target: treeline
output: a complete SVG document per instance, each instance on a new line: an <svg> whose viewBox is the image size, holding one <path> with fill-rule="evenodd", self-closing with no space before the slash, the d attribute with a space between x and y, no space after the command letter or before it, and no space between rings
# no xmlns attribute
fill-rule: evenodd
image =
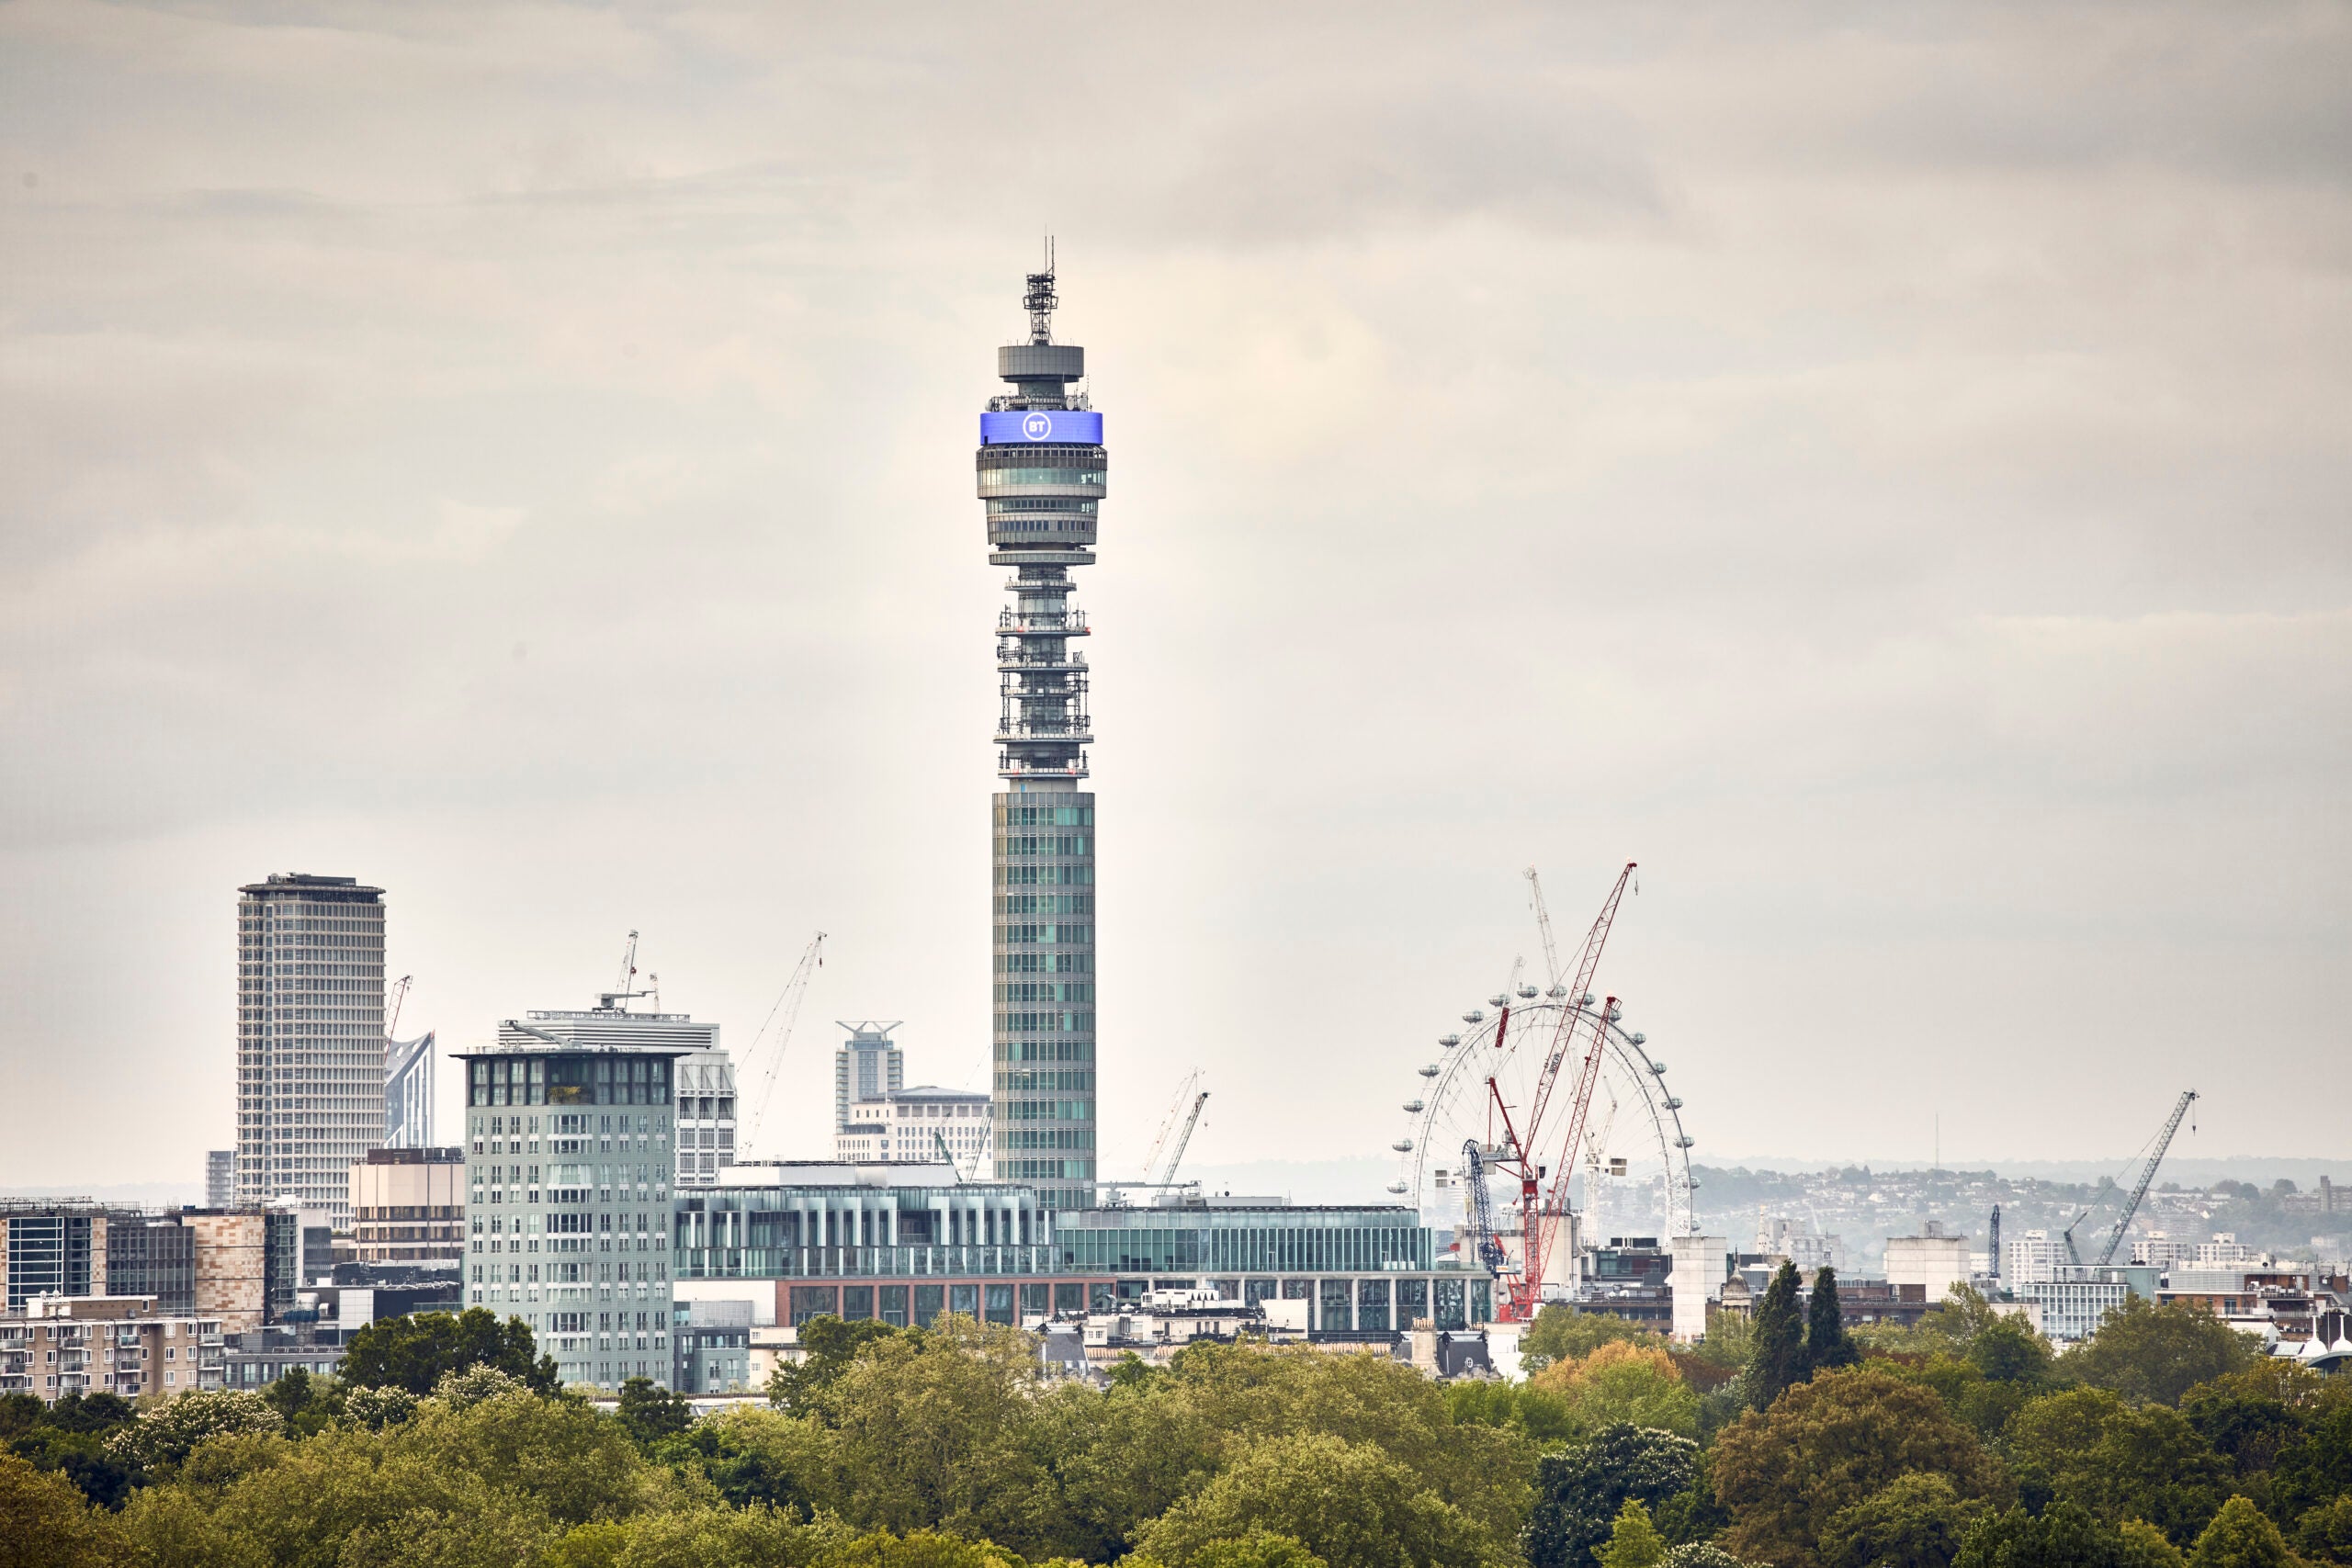
<svg viewBox="0 0 2352 1568"><path fill-rule="evenodd" d="M1790 1275L1767 1294L1752 1325L1728 1320L1690 1350L1607 1319L1548 1309L1526 1335L1527 1382L1438 1384L1383 1356L1254 1345L1188 1347L1166 1370L1123 1362L1108 1390L1038 1381L1034 1339L956 1318L927 1331L820 1320L803 1329L808 1359L777 1377L768 1404L697 1419L684 1399L637 1381L610 1412L556 1388L523 1327L480 1311L382 1324L334 1381L290 1377L265 1393L204 1393L140 1410L108 1397L0 1401L0 1564L617 1568L1009 1568L1058 1561L1183 1568L1998 1568L2352 1563L2352 1382L2260 1361L2241 1336L2189 1309L2133 1305L2066 1356L1964 1292L1913 1331L1845 1333L1831 1314L1805 1321Z"/></svg>

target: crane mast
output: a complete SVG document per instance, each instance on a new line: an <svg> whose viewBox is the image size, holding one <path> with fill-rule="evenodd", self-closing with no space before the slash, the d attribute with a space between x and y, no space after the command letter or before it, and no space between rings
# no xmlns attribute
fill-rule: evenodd
<svg viewBox="0 0 2352 1568"><path fill-rule="evenodd" d="M2119 1217L2099 1256L2098 1265L2104 1267L2110 1264L2137 1211L2150 1189L2159 1166L2190 1106L2199 1097L2195 1090L2183 1092L2159 1134L2134 1189Z"/></svg>

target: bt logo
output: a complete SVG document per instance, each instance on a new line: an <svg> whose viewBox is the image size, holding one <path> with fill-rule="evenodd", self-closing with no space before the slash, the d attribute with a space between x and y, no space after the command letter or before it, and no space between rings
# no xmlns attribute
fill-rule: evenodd
<svg viewBox="0 0 2352 1568"><path fill-rule="evenodd" d="M1049 414L1043 412L1031 412L1023 420L1022 428L1024 436L1031 441L1041 441L1048 439L1052 434L1052 422Z"/></svg>

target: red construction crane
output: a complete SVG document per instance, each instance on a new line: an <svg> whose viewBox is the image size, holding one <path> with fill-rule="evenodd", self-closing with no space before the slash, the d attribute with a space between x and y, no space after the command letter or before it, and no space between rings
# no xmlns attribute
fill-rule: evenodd
<svg viewBox="0 0 2352 1568"><path fill-rule="evenodd" d="M1545 1121L1563 1066L1575 1046L1578 1027L1589 1017L1590 985L1625 891L1638 866L1627 862L1585 939L1571 984L1566 990L1555 984L1553 997L1563 1001L1561 1016L1521 1123L1516 1124L1496 1077L1488 1077L1490 1109L1502 1126L1503 1141L1488 1160L1519 1180L1523 1263L1517 1279L1505 1280L1507 1320L1522 1321L1532 1316L1540 1302L1546 1260L1553 1248L1552 1220L1566 1212L1569 1180L1577 1164L1578 1147L1605 1042L1606 1019L1617 1007L1614 997L1595 1014L1592 1039L1573 1077L1565 1137L1557 1138L1558 1156L1545 1161L1543 1152L1555 1144ZM1494 1044L1504 1046L1510 1009L1505 1005L1497 1021ZM1546 1203L1542 1184L1555 1169L1552 1201Z"/></svg>

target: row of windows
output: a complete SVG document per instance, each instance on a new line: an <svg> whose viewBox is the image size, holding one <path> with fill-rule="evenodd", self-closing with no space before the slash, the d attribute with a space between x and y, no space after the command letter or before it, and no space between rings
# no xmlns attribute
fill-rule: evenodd
<svg viewBox="0 0 2352 1568"><path fill-rule="evenodd" d="M1001 942L1022 944L1091 944L1095 940L1091 925L1059 922L1039 923L1013 923L999 926L998 939Z"/></svg>
<svg viewBox="0 0 2352 1568"><path fill-rule="evenodd" d="M998 973L1092 973L1094 966L1094 954L1091 951L1071 953L1005 953L997 954L996 965Z"/></svg>
<svg viewBox="0 0 2352 1568"><path fill-rule="evenodd" d="M1093 1042L1087 1040L1001 1041L995 1050L996 1059L1001 1061L1091 1062L1095 1059Z"/></svg>
<svg viewBox="0 0 2352 1568"><path fill-rule="evenodd" d="M1029 856L1045 855L1084 856L1092 852L1091 836L1068 834L1047 835L1019 834L1000 836L996 844L999 856Z"/></svg>
<svg viewBox="0 0 2352 1568"><path fill-rule="evenodd" d="M1072 467L980 467L977 471L978 493L983 497L1001 495L1009 488L1023 486L1064 486L1107 491L1106 469Z"/></svg>
<svg viewBox="0 0 2352 1568"><path fill-rule="evenodd" d="M1095 1088L1093 1072L1086 1070L1028 1070L1024 1071L998 1072L995 1076L995 1084L998 1090L1011 1092L1092 1091Z"/></svg>
<svg viewBox="0 0 2352 1568"><path fill-rule="evenodd" d="M1040 1180L1091 1180L1094 1175L1094 1163L1091 1160L1051 1160L1033 1159L998 1160L995 1176L1001 1180L1035 1181Z"/></svg>
<svg viewBox="0 0 2352 1568"><path fill-rule="evenodd" d="M1060 1149L1065 1150L1091 1150L1094 1148L1094 1132L1091 1129L1045 1131L1004 1131L996 1134L999 1148L1012 1150Z"/></svg>
<svg viewBox="0 0 2352 1568"><path fill-rule="evenodd" d="M996 881L998 886L1086 886L1093 883L1093 865L1086 863L1047 863L1044 864L1013 864L998 866Z"/></svg>
<svg viewBox="0 0 2352 1568"><path fill-rule="evenodd" d="M1096 1023L1092 1011L1072 1012L1001 1011L997 1013L995 1033L1069 1033L1092 1034Z"/></svg>
<svg viewBox="0 0 2352 1568"><path fill-rule="evenodd" d="M1001 1003L1059 1002L1091 1003L1094 1001L1093 986L1089 982L1015 981L998 983L995 999Z"/></svg>
<svg viewBox="0 0 2352 1568"><path fill-rule="evenodd" d="M1000 805L994 811L995 825L1000 829L1017 828L1093 826L1095 809L1090 806L1041 807L1020 805Z"/></svg>
<svg viewBox="0 0 2352 1568"><path fill-rule="evenodd" d="M1430 1231L1420 1227L1327 1229L1289 1225L1210 1230L1190 1227L1096 1229L1064 1226L1057 1233L1065 1265L1074 1269L1120 1270L1311 1269L1323 1270L1377 1269L1392 1263L1428 1269Z"/></svg>
<svg viewBox="0 0 2352 1568"><path fill-rule="evenodd" d="M995 896L996 912L1000 916L1077 915L1092 916L1094 912L1094 896L1091 894L1010 894Z"/></svg>
<svg viewBox="0 0 2352 1568"><path fill-rule="evenodd" d="M1011 1100L999 1102L1001 1118L1007 1121L1056 1121L1090 1122L1093 1120L1093 1101L1090 1100Z"/></svg>
<svg viewBox="0 0 2352 1568"><path fill-rule="evenodd" d="M1035 496L1003 499L990 499L986 505L990 516L1019 513L1065 513L1095 515L1100 502L1094 499Z"/></svg>

